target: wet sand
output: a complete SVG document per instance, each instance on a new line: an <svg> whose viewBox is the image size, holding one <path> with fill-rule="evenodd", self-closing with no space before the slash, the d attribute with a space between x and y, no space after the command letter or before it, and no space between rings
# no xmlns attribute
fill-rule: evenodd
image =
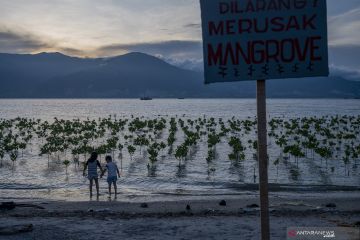
<svg viewBox="0 0 360 240"><path fill-rule="evenodd" d="M37 201L25 202L44 209L19 206L12 210L0 210L0 227L27 224L32 224L33 229L31 232L8 235L0 235L0 239L18 240L29 239L50 239L54 240L61 239L211 239L259 239L260 233L258 200L257 196L233 196L217 196L210 199L199 199L192 197L175 198L164 201L137 199L132 201L114 200L103 201L103 195L99 201L74 202L54 201ZM270 200L271 239L286 239L286 228L291 226L328 227L343 227L355 229L359 228L360 216L360 191L353 192L333 192L317 194L283 194L271 195ZM221 200L226 200L226 206L219 205Z"/></svg>

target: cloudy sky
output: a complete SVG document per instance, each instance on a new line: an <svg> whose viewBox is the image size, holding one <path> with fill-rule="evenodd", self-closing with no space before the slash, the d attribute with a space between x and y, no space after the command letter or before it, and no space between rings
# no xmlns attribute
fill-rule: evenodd
<svg viewBox="0 0 360 240"><path fill-rule="evenodd" d="M60 52L70 55L85 57L100 57L117 55L133 51L138 51L156 55L175 63L200 63L202 58L199 0L0 0L0 52L15 53ZM348 73L350 77L360 76L360 62L359 58L360 54L360 0L328 0L328 15L330 54L330 62L333 72Z"/></svg>

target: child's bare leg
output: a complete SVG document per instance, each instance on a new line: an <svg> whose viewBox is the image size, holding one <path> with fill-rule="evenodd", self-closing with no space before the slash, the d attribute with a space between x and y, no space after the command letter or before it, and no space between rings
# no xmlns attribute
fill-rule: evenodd
<svg viewBox="0 0 360 240"><path fill-rule="evenodd" d="M96 189L97 193L97 196L99 196L99 184L98 179L95 178L94 180L95 180Z"/></svg>
<svg viewBox="0 0 360 240"><path fill-rule="evenodd" d="M90 179L89 187L90 193L90 197L92 197L92 189L93 183L93 179Z"/></svg>
<svg viewBox="0 0 360 240"><path fill-rule="evenodd" d="M113 182L115 194L115 197L117 197L117 186L116 182Z"/></svg>

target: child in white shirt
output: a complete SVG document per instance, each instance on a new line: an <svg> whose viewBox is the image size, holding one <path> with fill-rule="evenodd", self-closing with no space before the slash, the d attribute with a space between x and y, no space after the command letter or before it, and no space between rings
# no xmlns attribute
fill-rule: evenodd
<svg viewBox="0 0 360 240"><path fill-rule="evenodd" d="M115 193L115 198L117 198L117 183L116 185L117 179L117 175L120 179L120 173L118 168L116 164L112 161L112 157L110 156L106 156L106 163L107 161L106 167L103 172L102 171L101 177L105 174L106 170L108 171L108 175L107 179L109 192L109 197L111 197L111 184L113 184Z"/></svg>

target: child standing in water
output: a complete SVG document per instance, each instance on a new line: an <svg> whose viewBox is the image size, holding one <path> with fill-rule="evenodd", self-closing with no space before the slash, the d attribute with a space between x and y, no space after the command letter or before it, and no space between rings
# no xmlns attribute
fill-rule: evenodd
<svg viewBox="0 0 360 240"><path fill-rule="evenodd" d="M95 152L94 151L91 155L90 159L86 162L84 166L83 174L85 177L85 172L87 168L88 170L89 187L90 191L90 197L92 197L92 192L93 182L95 181L96 188L97 194L97 198L99 195L99 190L98 175L97 168L99 167L101 172L103 172L103 170L101 166L99 161L97 160L98 154Z"/></svg>
<svg viewBox="0 0 360 240"><path fill-rule="evenodd" d="M115 198L117 198L117 183L116 185L117 177L121 178L120 177L120 173L118 168L116 164L112 161L112 157L110 156L106 156L106 163L107 161L106 167L103 172L102 171L101 177L105 174L106 170L108 171L108 175L107 180L108 183L109 197L111 197L111 186L113 183L115 194Z"/></svg>

